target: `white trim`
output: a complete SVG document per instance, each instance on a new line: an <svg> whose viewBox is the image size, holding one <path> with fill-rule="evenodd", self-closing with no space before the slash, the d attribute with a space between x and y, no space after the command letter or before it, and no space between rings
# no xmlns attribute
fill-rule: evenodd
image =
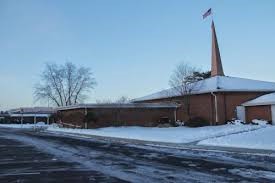
<svg viewBox="0 0 275 183"><path fill-rule="evenodd" d="M272 125L275 125L275 105L271 105L271 109L272 121Z"/></svg>
<svg viewBox="0 0 275 183"><path fill-rule="evenodd" d="M252 104L248 103L247 104L245 103L241 105L247 107L252 106L256 106L269 105L275 105L275 103L273 102L260 102L258 103L250 103Z"/></svg>

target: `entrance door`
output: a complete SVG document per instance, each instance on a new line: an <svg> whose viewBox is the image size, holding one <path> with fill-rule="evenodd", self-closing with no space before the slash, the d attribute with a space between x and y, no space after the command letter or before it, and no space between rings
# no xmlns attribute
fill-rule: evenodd
<svg viewBox="0 0 275 183"><path fill-rule="evenodd" d="M246 120L245 111L245 107L243 106L237 106L236 109L237 115L237 119L241 120L245 122Z"/></svg>
<svg viewBox="0 0 275 183"><path fill-rule="evenodd" d="M271 105L272 121L272 125L275 125L275 105Z"/></svg>

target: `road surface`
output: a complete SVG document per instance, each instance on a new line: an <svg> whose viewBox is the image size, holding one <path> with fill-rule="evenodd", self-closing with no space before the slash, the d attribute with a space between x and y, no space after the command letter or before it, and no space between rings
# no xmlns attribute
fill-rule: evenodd
<svg viewBox="0 0 275 183"><path fill-rule="evenodd" d="M0 128L0 182L103 182L275 182L275 157L244 153L232 152L184 149L178 149L118 142L92 138L84 138L53 134L44 132L36 132L31 130Z"/></svg>

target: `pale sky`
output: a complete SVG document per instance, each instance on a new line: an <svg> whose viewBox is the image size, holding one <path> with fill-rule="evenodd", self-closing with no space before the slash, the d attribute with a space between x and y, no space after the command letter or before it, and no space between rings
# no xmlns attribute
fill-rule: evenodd
<svg viewBox="0 0 275 183"><path fill-rule="evenodd" d="M115 99L123 95L131 98L140 97L169 87L168 80L175 66L182 61L188 62L204 70L210 70L211 46L211 35L210 28L211 18L202 21L202 15L210 6L214 12L214 18L225 74L231 76L270 81L275 81L275 35L275 1L271 0L233 0L229 1L223 0L194 0L190 1L176 0L81 0L77 1L59 0L0 0L0 110L26 106L44 106L48 104L34 103L33 98L33 86L37 82L46 62L55 62L59 64L69 61L81 66L90 67L93 71L98 84L90 94L90 98L86 102L93 102L97 99Z"/></svg>

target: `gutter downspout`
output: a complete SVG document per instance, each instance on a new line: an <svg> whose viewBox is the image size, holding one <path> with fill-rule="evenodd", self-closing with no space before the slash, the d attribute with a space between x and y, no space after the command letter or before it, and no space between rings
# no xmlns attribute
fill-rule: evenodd
<svg viewBox="0 0 275 183"><path fill-rule="evenodd" d="M219 120L218 117L218 110L217 99L217 95L214 94L214 92L211 92L211 95L214 96L215 104L215 121L216 123L215 126Z"/></svg>
<svg viewBox="0 0 275 183"><path fill-rule="evenodd" d="M174 119L176 123L177 120L177 107L175 107L174 112Z"/></svg>

